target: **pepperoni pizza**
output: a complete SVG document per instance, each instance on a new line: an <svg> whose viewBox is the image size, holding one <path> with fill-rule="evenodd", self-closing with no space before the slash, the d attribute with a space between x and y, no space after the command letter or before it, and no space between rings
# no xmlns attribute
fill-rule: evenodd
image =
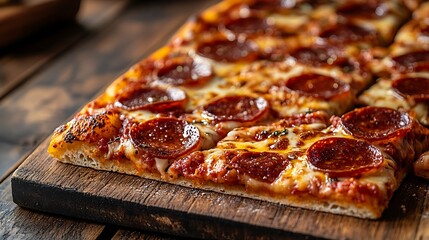
<svg viewBox="0 0 429 240"><path fill-rule="evenodd" d="M191 187L218 191L300 207L366 218L379 218L402 180L412 168L421 176L429 176L429 154L423 154L429 147L429 131L425 126L428 102L426 63L425 30L428 24L426 5L419 7L420 1L381 0L361 1L335 1L225 0L189 20L176 34L167 45L134 66L110 85L101 96L90 102L69 122L59 127L54 133L48 150L50 154L62 162L103 170L114 171ZM399 104L392 105L391 98L399 96ZM414 16L401 28L415 8ZM355 109L359 104L374 105ZM379 77L383 78L373 85L373 80Z"/></svg>

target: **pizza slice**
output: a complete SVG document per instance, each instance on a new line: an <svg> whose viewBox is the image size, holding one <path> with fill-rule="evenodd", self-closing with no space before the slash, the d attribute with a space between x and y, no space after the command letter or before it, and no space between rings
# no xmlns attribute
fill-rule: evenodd
<svg viewBox="0 0 429 240"><path fill-rule="evenodd" d="M366 218L378 218L387 206L390 199L404 177L411 167L414 157L429 147L429 130L423 127L407 113L387 108L365 107L333 119L334 124L328 128L324 122L316 122L294 126L283 123L275 123L269 126L259 126L233 129L215 148L204 151L197 151L185 157L174 161L167 171L168 175L166 181L175 182L189 186L271 201L299 207Z"/></svg>
<svg viewBox="0 0 429 240"><path fill-rule="evenodd" d="M426 31L429 26L427 15L429 12L429 3L425 3L417 10L413 13L413 19L403 26L399 31L395 41L390 48L390 52L382 61L376 70L382 77L372 87L367 90L359 97L359 101L365 105L382 106L390 107L396 109L404 109L413 111L421 123L425 125L429 125L429 107L428 103L429 97L429 41L424 37L427 35Z"/></svg>
<svg viewBox="0 0 429 240"><path fill-rule="evenodd" d="M372 82L374 65L378 65L378 47L391 41L396 30L408 14L400 10L401 1L333 1L227 0L215 5L185 24L167 45L134 66L110 85L103 94L89 103L69 122L58 128L53 135L48 152L62 162L103 170L114 171L172 183L234 194L307 208L367 218L380 217L393 193L413 164L416 174L427 177L429 170L426 154L416 159L429 148L429 132L416 119L425 124L428 96L425 71L402 72L393 80L388 80L388 90L383 92L383 104L394 108L367 107L344 114L355 105L356 96ZM380 81L360 96L360 101L371 105L373 92L384 81ZM424 13L414 13L414 19L418 21ZM387 62L391 55L381 60Z"/></svg>

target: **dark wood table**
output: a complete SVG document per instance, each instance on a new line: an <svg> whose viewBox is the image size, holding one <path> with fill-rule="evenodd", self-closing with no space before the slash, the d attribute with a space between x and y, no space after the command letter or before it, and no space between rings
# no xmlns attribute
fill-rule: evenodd
<svg viewBox="0 0 429 240"><path fill-rule="evenodd" d="M47 29L10 46L0 50L0 239L56 239L60 238L75 239L138 239L143 238L148 239L173 238L169 236L132 230L37 212L18 207L12 200L10 179L13 172L34 149L59 125L64 122L89 100L94 97L118 76L139 60L145 57L163 45L187 18L216 1L203 1L197 0L175 1L160 0L152 1L83 0L76 22Z"/></svg>

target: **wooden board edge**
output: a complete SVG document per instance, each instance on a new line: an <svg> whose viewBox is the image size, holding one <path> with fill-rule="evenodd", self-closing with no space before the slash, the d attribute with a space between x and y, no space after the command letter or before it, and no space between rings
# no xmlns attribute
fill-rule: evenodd
<svg viewBox="0 0 429 240"><path fill-rule="evenodd" d="M132 202L126 201L122 201L112 198L107 198L79 192L74 189L67 189L56 186L48 186L26 180L19 177L19 168L13 175L11 180L13 200L18 206L33 210L93 221L107 224L111 224L134 229L153 231L185 237L219 239L246 239L250 238L275 239L321 239L312 236L296 233L266 228L249 224L178 211L151 206L142 206ZM111 215L115 213L122 213L121 216Z"/></svg>

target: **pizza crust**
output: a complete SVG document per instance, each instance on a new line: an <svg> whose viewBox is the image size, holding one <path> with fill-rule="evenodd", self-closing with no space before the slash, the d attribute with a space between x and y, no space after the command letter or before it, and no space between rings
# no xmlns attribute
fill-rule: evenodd
<svg viewBox="0 0 429 240"><path fill-rule="evenodd" d="M277 197L269 194L265 195L261 193L250 193L242 186L235 186L218 184L207 181L202 182L191 181L182 177L175 179L167 177L163 177L158 173L148 173L137 171L135 165L130 161L122 162L109 161L95 158L82 151L65 151L62 156L57 159L61 162L98 170L116 172L124 174L131 175L178 185L194 189L194 188L232 195L237 196L244 197L277 203L289 206L302 208L319 211L362 218L376 219L380 217L385 206L377 207L363 204L359 205L350 202L333 200L322 200L309 196L287 196ZM96 151L95 147L87 148L88 151Z"/></svg>

